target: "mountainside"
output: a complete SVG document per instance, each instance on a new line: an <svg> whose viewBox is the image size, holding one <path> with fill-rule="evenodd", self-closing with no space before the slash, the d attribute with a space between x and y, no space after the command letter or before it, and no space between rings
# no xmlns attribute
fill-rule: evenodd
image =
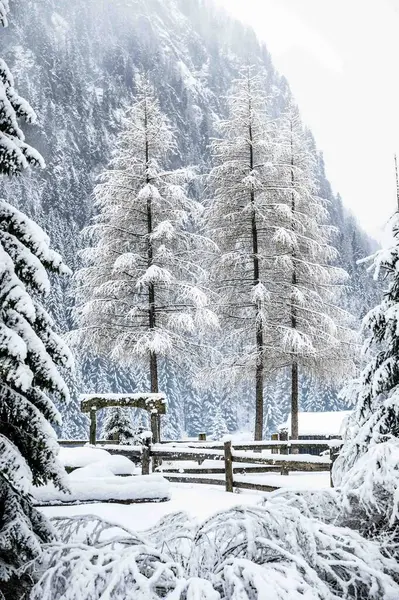
<svg viewBox="0 0 399 600"><path fill-rule="evenodd" d="M265 45L260 44L253 32L214 8L209 0L13 0L10 27L2 33L3 55L13 72L19 92L28 98L38 114L41 127L27 128L27 138L43 155L48 166L44 172L27 174L18 181L1 181L1 195L24 210L44 227L73 270L80 266L77 254L82 242L79 233L93 215L92 191L96 177L109 160L122 115L135 96L138 75L146 73L159 94L161 105L178 132L180 151L171 159L174 165L197 165L201 173L207 173L210 165L209 141L215 130L215 124L225 113L224 97L243 63L258 65L267 71L267 85L271 95L270 112L277 117L290 96L289 84L275 71ZM249 393L244 389L220 389L217 398L195 392L183 373L175 373L172 365L166 363L162 370L163 387L170 400L170 411L166 424L167 435L175 437L185 430L195 434L204 429L209 431L209 419L219 403L230 429L245 425L251 411ZM347 269L352 277L345 296L346 307L359 318L374 302L375 286L357 260L374 250L373 244L343 207L341 198L334 195L325 174L323 160L319 155L320 195L330 200L331 223L338 229L336 241L340 256L340 265ZM78 392L132 391L146 386L145 376L133 367L128 373L98 357L79 356L76 376L69 375L69 383L75 391L75 401L64 411L65 421L63 435L82 435L86 422L79 412L76 402ZM50 306L62 330L67 332L73 325L73 284L66 282L58 286L50 299ZM268 428L272 429L287 416L288 401L284 374L268 384L269 414ZM305 382L302 400L304 408L330 409L339 407L336 390L315 383Z"/></svg>

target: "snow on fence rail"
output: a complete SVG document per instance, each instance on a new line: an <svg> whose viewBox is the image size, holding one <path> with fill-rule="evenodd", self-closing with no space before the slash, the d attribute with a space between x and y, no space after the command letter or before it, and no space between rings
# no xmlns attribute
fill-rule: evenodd
<svg viewBox="0 0 399 600"><path fill-rule="evenodd" d="M236 474L279 472L284 476L291 472L310 472L331 471L332 465L342 444L342 440L321 440L254 442L232 446L230 441L218 444L212 443L187 443L186 447L181 444L151 444L149 439L142 447L125 446L113 444L106 444L107 451L112 454L120 454L140 462L143 475L150 474L151 458L154 465L159 465L161 461L174 462L194 461L198 463L199 467L183 469L158 468L166 479L179 483L193 483L225 486L227 492L232 492L234 488L269 492L279 487L238 480ZM302 454L288 454L292 450L316 449L320 452L328 450L330 457ZM220 462L220 466L200 467L205 460ZM260 454L262 450L273 450L281 453L264 456Z"/></svg>
<svg viewBox="0 0 399 600"><path fill-rule="evenodd" d="M226 491L232 492L234 488L255 490L269 492L279 487L243 481L236 478L237 472L234 463L248 464L252 472L267 472L275 469L280 471L282 475L288 475L290 471L303 471L307 472L330 471L336 456L337 443L331 444L315 444L321 449L329 449L330 458L320 456L293 454L282 454L264 457L254 452L237 451L236 447L232 448L232 442L228 441L223 443L223 450L197 447L168 447L157 445L151 448L150 454L168 462L173 461L195 460L199 461L210 460L224 461L224 479L211 478L210 475L216 475L213 469L206 469L202 472L178 474L162 471L163 476L171 481L183 483L196 483L212 485L225 485ZM240 448L251 450L255 449L259 450L270 444L256 443L240 444ZM313 447L313 441L306 441L306 443L289 443L294 449L297 445L303 448ZM273 444L274 449L287 450L287 442ZM255 464L261 466L262 470L256 470ZM250 472L243 468L240 473Z"/></svg>

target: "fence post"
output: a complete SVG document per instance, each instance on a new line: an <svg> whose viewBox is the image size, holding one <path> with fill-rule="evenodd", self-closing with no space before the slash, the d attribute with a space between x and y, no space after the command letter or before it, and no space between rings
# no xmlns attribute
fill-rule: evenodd
<svg viewBox="0 0 399 600"><path fill-rule="evenodd" d="M288 432L286 431L281 431L279 435L279 441L284 441L288 442L289 440ZM280 448L280 454L289 454L288 447L288 446L285 448Z"/></svg>
<svg viewBox="0 0 399 600"><path fill-rule="evenodd" d="M157 412L151 412L151 428L153 440L155 444L160 442L160 435L159 420L159 416Z"/></svg>
<svg viewBox="0 0 399 600"><path fill-rule="evenodd" d="M278 441L279 439L279 434L277 433L275 433L271 435L271 440L274 441ZM279 452L278 448L272 448L271 454L278 454Z"/></svg>
<svg viewBox="0 0 399 600"><path fill-rule="evenodd" d="M289 475L289 471L286 466L287 465L282 464L281 469L281 470L280 474L286 476L288 476Z"/></svg>
<svg viewBox="0 0 399 600"><path fill-rule="evenodd" d="M96 445L96 440L97 420L97 414L96 407L91 407L90 412L90 444L92 445Z"/></svg>
<svg viewBox="0 0 399 600"><path fill-rule="evenodd" d="M149 475L150 471L150 461L151 443L151 439L149 436L143 439L142 456L142 475Z"/></svg>
<svg viewBox="0 0 399 600"><path fill-rule="evenodd" d="M333 466L335 462L338 457L339 453L340 450L336 447L330 447L330 462L331 460L330 469L330 487L333 488L334 486L333 482L332 473Z"/></svg>
<svg viewBox="0 0 399 600"><path fill-rule="evenodd" d="M226 492L233 492L233 468L232 449L232 445L231 441L225 441L224 444L225 469Z"/></svg>

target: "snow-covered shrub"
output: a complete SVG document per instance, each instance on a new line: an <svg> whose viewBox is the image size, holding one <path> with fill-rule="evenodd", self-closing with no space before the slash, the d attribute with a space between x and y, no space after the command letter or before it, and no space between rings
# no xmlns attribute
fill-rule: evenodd
<svg viewBox="0 0 399 600"><path fill-rule="evenodd" d="M376 542L364 539L356 532L319 521L303 512L301 506L295 506L289 497L279 503L277 495L262 506L234 509L216 514L200 525L193 523L183 514L170 515L154 528L140 534L94 517L59 518L52 522L61 537L62 542L48 546L47 554L35 574L42 575L31 596L31 600L111 600L155 600L161 598L173 600L256 600L263 598L278 600L332 600L344 599L393 600L399 598L399 585L395 582L399 569L395 560L382 554Z"/></svg>
<svg viewBox="0 0 399 600"><path fill-rule="evenodd" d="M324 523L339 525L341 524L341 515L342 511L341 498L335 489L328 489L301 490L285 489L281 489L273 493L268 495L264 501L266 505L274 504L278 506L286 505L298 509L302 515L308 518L313 518Z"/></svg>

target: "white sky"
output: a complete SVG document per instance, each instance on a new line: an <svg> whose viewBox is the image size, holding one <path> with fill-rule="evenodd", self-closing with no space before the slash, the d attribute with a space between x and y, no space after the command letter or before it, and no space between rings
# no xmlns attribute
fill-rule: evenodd
<svg viewBox="0 0 399 600"><path fill-rule="evenodd" d="M252 25L261 39L265 41L278 70L286 76L302 112L305 123L310 126L325 157L327 173L335 191L340 192L346 205L357 217L363 227L380 240L382 229L396 207L395 181L393 155L399 152L399 0L215 0L235 16Z"/></svg>

